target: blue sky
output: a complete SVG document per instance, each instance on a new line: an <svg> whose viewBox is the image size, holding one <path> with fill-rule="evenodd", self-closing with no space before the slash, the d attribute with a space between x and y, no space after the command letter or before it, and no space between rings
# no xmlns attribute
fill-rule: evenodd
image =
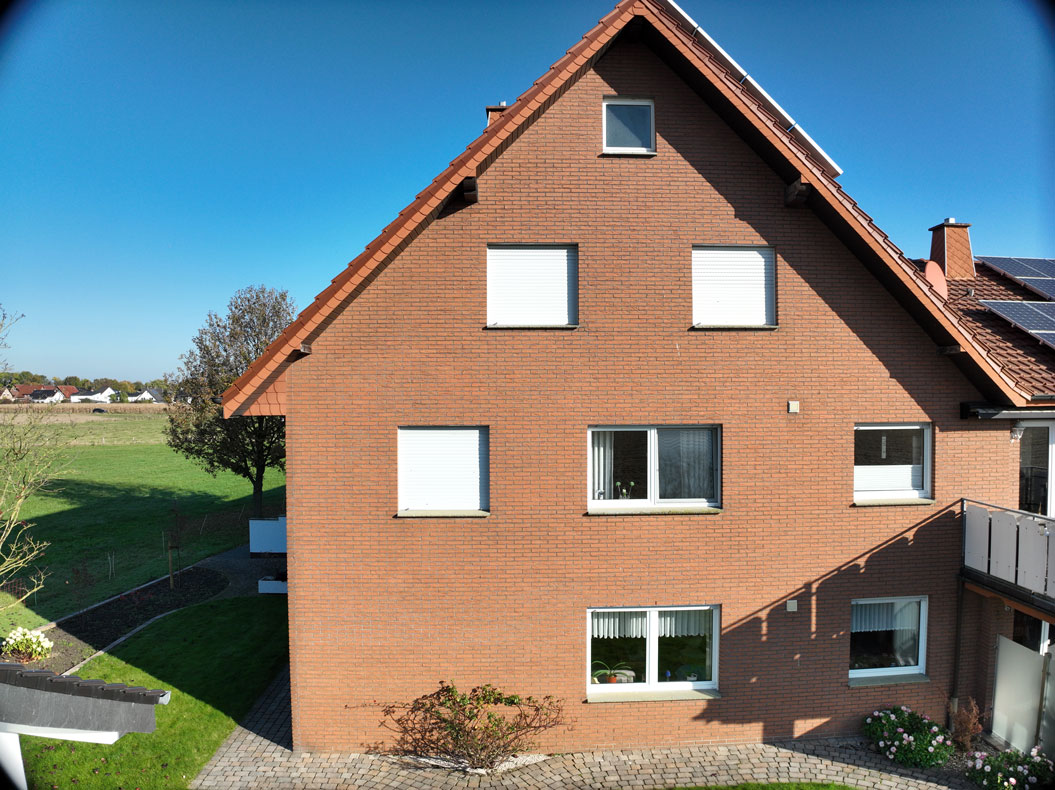
<svg viewBox="0 0 1055 790"><path fill-rule="evenodd" d="M9 337L9 365L52 375L149 379L173 369L209 310L223 311L232 292L251 283L287 288L301 309L483 129L485 105L516 98L615 4L615 0L504 2L393 2L234 0L38 0L17 7L0 28L0 305L26 315ZM685 0L680 4L775 98L844 169L843 186L911 258L929 253L929 227L948 215L971 223L975 253L1055 257L1055 58L1051 22L1026 0L949 3L926 0L791 2Z"/></svg>

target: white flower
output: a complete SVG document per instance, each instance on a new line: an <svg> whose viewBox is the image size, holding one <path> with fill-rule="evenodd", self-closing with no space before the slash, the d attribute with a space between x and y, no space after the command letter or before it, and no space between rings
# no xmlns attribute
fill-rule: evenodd
<svg viewBox="0 0 1055 790"><path fill-rule="evenodd" d="M984 764L983 770L986 772L990 772L991 770L991 766L987 764L985 766Z"/></svg>
<svg viewBox="0 0 1055 790"><path fill-rule="evenodd" d="M934 752L934 748L935 747L931 746L927 748L929 752Z"/></svg>

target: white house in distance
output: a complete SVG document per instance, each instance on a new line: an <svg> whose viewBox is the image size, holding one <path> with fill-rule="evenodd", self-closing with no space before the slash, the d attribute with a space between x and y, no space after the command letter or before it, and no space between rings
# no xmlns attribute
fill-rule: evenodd
<svg viewBox="0 0 1055 790"><path fill-rule="evenodd" d="M84 402L91 403L109 403L111 396L116 394L115 390L108 386L100 390L80 390L70 398L71 402L76 403L80 403Z"/></svg>
<svg viewBox="0 0 1055 790"><path fill-rule="evenodd" d="M146 388L140 392L130 394L128 398L129 402L145 402L164 403L165 401L163 394L159 390L152 388Z"/></svg>

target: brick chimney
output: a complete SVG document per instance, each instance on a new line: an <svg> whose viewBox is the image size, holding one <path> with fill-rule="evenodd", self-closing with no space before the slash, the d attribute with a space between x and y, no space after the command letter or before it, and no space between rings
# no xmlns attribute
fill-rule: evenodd
<svg viewBox="0 0 1055 790"><path fill-rule="evenodd" d="M970 223L957 223L954 217L945 218L944 222L929 229L932 233L932 242L930 258L941 267L947 279L955 280L974 279L976 273L968 228Z"/></svg>
<svg viewBox="0 0 1055 790"><path fill-rule="evenodd" d="M499 105L491 105L486 107L487 119L487 126L490 126L507 108L505 100Z"/></svg>

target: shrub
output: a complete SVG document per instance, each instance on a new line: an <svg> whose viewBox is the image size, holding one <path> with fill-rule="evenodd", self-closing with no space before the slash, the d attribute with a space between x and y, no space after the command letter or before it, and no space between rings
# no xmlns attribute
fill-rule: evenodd
<svg viewBox="0 0 1055 790"><path fill-rule="evenodd" d="M983 787L1005 789L1038 788L1050 787L1055 780L1055 773L1052 762L1035 748L1027 755L1014 749L993 754L982 752L972 753L967 772L968 779Z"/></svg>
<svg viewBox="0 0 1055 790"><path fill-rule="evenodd" d="M952 712L952 733L951 737L957 748L962 752L966 752L970 750L975 736L982 732L983 728L980 722L981 713L973 697L967 697L965 702L957 707L956 711Z"/></svg>
<svg viewBox="0 0 1055 790"><path fill-rule="evenodd" d="M549 696L539 699L504 693L491 685L477 686L467 693L459 692L455 686L442 681L438 690L407 703L399 703L385 707L382 725L399 735L393 751L402 754L443 758L468 768L493 769L506 759L533 746L532 738L538 733L564 723L562 702Z"/></svg>
<svg viewBox="0 0 1055 790"><path fill-rule="evenodd" d="M948 732L925 716L914 712L905 705L895 708L875 711L865 719L864 728L865 735L876 745L880 752L895 762L911 767L931 767L944 764L955 750Z"/></svg>
<svg viewBox="0 0 1055 790"><path fill-rule="evenodd" d="M22 627L18 627L10 632L0 648L4 654L9 656L21 663L25 663L50 656L53 645L52 641L48 639L39 631L30 631Z"/></svg>

